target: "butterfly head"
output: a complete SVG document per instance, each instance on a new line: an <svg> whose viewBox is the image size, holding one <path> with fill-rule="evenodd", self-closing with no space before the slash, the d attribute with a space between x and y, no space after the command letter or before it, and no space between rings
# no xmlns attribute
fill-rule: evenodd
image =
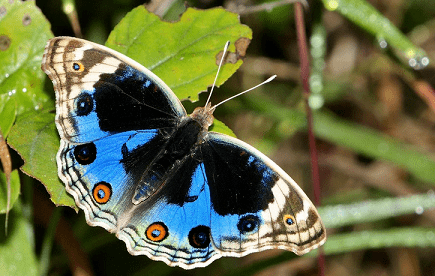
<svg viewBox="0 0 435 276"><path fill-rule="evenodd" d="M195 108L193 112L190 116L193 120L197 121L205 130L209 130L208 129L213 123L214 118L213 113L215 109L215 106L212 107L210 102L209 102L203 107L199 107Z"/></svg>

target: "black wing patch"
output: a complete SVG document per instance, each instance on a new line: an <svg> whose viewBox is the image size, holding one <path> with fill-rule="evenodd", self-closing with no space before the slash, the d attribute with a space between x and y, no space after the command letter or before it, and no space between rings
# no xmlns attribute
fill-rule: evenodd
<svg viewBox="0 0 435 276"><path fill-rule="evenodd" d="M272 188L279 177L254 155L249 152L245 149L218 139L214 139L207 142L200 148L209 186L212 205L216 213L222 216L230 214L236 214L240 215L248 213L254 213L258 211L267 209L269 203L273 202L274 198Z"/></svg>
<svg viewBox="0 0 435 276"><path fill-rule="evenodd" d="M161 89L150 79L144 74L125 64L121 63L115 73L111 74L102 74L99 81L94 85L95 91L93 95L96 102L96 111L101 130L109 132L122 132L130 130L151 129L158 129L166 127L173 127L178 123L179 119L175 113Z"/></svg>

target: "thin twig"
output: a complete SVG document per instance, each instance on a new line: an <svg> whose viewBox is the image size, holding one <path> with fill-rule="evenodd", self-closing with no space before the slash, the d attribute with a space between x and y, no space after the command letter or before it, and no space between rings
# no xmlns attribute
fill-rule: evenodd
<svg viewBox="0 0 435 276"><path fill-rule="evenodd" d="M303 11L303 6L299 3L295 3L295 17L297 32L299 53L301 68L301 79L304 90L304 94L307 117L308 125L309 149L310 147L311 164L312 178L314 190L314 200L316 205L320 205L321 201L320 185L318 164L318 160L315 137L314 138L312 112L308 101L311 93L309 84L310 66L308 58L308 49L307 45ZM319 275L323 276L325 269L325 261L322 248L320 248L318 258Z"/></svg>
<svg viewBox="0 0 435 276"><path fill-rule="evenodd" d="M79 21L76 7L75 2L74 0L63 0L62 3L62 7L64 12L67 16L72 26L75 36L79 38L83 38Z"/></svg>
<svg viewBox="0 0 435 276"><path fill-rule="evenodd" d="M6 208L5 229L5 235L7 235L8 229L8 221L10 205L11 197L11 187L10 180L12 169L12 163L10 155L7 144L5 140L5 138L0 129L0 159L6 179L7 189L7 204Z"/></svg>
<svg viewBox="0 0 435 276"><path fill-rule="evenodd" d="M427 104L432 110L435 114L435 91L431 85L427 82L422 80L415 80L412 84L415 91Z"/></svg>

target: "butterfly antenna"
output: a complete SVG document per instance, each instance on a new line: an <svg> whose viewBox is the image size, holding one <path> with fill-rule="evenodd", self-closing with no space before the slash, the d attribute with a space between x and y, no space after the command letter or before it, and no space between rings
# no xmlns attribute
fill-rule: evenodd
<svg viewBox="0 0 435 276"><path fill-rule="evenodd" d="M205 106L207 106L210 100L212 94L215 87L215 86L220 69L222 67L223 61L229 46L230 42L231 41L227 41L224 48L223 52L218 68L212 87L207 100Z"/></svg>
<svg viewBox="0 0 435 276"><path fill-rule="evenodd" d="M215 110L217 106L218 106L230 100L248 92L257 88L260 86L269 82L276 78L277 75L273 75L263 82L249 89L239 93L231 97L226 99L215 105L210 109Z"/></svg>

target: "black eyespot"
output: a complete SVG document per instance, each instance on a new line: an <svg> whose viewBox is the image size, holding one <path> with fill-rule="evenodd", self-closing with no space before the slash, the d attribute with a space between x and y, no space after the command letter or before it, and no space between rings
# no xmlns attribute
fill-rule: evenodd
<svg viewBox="0 0 435 276"><path fill-rule="evenodd" d="M189 233L189 241L190 245L196 248L207 248L210 243L210 228L206 226L201 225L191 229Z"/></svg>
<svg viewBox="0 0 435 276"><path fill-rule="evenodd" d="M254 230L258 228L259 220L260 219L256 216L252 215L247 215L239 220L237 226L240 232L243 234L254 231Z"/></svg>
<svg viewBox="0 0 435 276"><path fill-rule="evenodd" d="M93 99L91 95L87 93L83 93L79 95L79 96L76 100L76 114L79 116L85 116L89 114L93 109L94 105Z"/></svg>
<svg viewBox="0 0 435 276"><path fill-rule="evenodd" d="M96 158L97 151L94 143L89 143L87 144L79 145L74 148L74 155L78 163L82 165L87 165L92 163Z"/></svg>

